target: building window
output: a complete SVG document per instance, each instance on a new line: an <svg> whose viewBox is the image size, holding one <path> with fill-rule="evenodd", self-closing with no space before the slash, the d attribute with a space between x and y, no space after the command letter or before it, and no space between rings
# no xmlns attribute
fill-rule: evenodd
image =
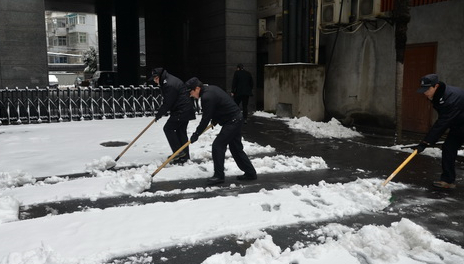
<svg viewBox="0 0 464 264"><path fill-rule="evenodd" d="M68 58L64 56L60 56L56 58L58 59L57 63L67 63L68 62Z"/></svg>
<svg viewBox="0 0 464 264"><path fill-rule="evenodd" d="M68 63L68 59L67 56L60 56L54 55L56 56L49 56L49 63Z"/></svg>
<svg viewBox="0 0 464 264"><path fill-rule="evenodd" d="M65 28L66 26L66 18L54 18L53 20L53 24L54 28Z"/></svg>
<svg viewBox="0 0 464 264"><path fill-rule="evenodd" d="M78 19L79 17L79 19L78 23L81 24L85 24L85 18L87 18L83 15L79 15Z"/></svg>
<svg viewBox="0 0 464 264"><path fill-rule="evenodd" d="M68 15L68 22L70 25L85 24L86 24L86 16L84 15L70 14L72 15Z"/></svg>
<svg viewBox="0 0 464 264"><path fill-rule="evenodd" d="M73 17L68 17L68 23L71 25L76 25L77 23L77 21L75 20L77 20L75 16L71 16Z"/></svg>
<svg viewBox="0 0 464 264"><path fill-rule="evenodd" d="M59 37L55 37L53 41L53 45L56 46L67 46L67 43L66 36L57 36Z"/></svg>
<svg viewBox="0 0 464 264"><path fill-rule="evenodd" d="M83 32L77 32L69 34L68 35L69 41L69 45L83 44L87 44L87 33Z"/></svg>
<svg viewBox="0 0 464 264"><path fill-rule="evenodd" d="M85 33L79 33L79 43L82 44L86 44L87 42L87 34Z"/></svg>

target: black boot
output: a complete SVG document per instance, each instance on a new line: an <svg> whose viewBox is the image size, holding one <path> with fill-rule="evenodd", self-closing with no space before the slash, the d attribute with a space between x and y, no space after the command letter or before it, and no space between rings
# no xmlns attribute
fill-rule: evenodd
<svg viewBox="0 0 464 264"><path fill-rule="evenodd" d="M220 184L225 182L224 178L221 178L214 176L207 179L207 184L210 185L215 185Z"/></svg>
<svg viewBox="0 0 464 264"><path fill-rule="evenodd" d="M255 174L250 174L246 173L243 175L237 176L236 179L239 180L255 180L257 179L257 175Z"/></svg>
<svg viewBox="0 0 464 264"><path fill-rule="evenodd" d="M184 163L189 159L187 153L184 151L181 152L175 157L171 160L171 163L174 164L182 164Z"/></svg>

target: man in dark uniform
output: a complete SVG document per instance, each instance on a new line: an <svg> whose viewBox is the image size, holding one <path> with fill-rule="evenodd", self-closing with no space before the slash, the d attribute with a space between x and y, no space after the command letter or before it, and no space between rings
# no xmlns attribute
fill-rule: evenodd
<svg viewBox="0 0 464 264"><path fill-rule="evenodd" d="M237 165L245 174L237 177L238 180L257 180L256 170L246 154L243 150L243 145L241 141L242 137L241 131L243 119L240 109L230 96L224 90L217 86L210 86L204 85L198 78L194 77L186 81L186 85L190 92L190 96L197 99L201 97L201 102L203 111L201 120L195 131L190 138L191 143L194 143L210 122L213 124L218 124L222 126L221 130L212 144L212 155L214 166L214 175L208 179L208 184L212 185L223 183L225 177L224 168L225 153L228 145L231 153Z"/></svg>
<svg viewBox="0 0 464 264"><path fill-rule="evenodd" d="M163 101L161 106L155 116L156 122L169 112L170 112L170 117L163 128L166 137L173 152L175 152L188 141L187 128L189 121L195 119L195 113L192 100L190 98L189 92L186 88L185 84L178 78L170 74L162 68L155 68L152 72L154 82L160 86L163 97ZM184 163L190 158L188 146L173 159L173 163Z"/></svg>
<svg viewBox="0 0 464 264"><path fill-rule="evenodd" d="M235 102L239 105L242 103L244 122L246 125L248 114L248 107L249 97L252 96L253 80L251 73L245 70L243 64L238 64L233 78L231 95L233 96Z"/></svg>
<svg viewBox="0 0 464 264"><path fill-rule="evenodd" d="M421 87L416 92L423 93L432 103L434 108L438 114L438 118L422 141L418 145L414 147L420 153L427 147L437 142L440 137L449 129L448 134L442 148L442 173L439 181L434 181L433 186L440 188L456 188L455 181L456 176L455 167L455 162L459 148L463 145L464 141L464 90L460 88L447 85L439 80L438 75L434 74L430 74L421 78Z"/></svg>

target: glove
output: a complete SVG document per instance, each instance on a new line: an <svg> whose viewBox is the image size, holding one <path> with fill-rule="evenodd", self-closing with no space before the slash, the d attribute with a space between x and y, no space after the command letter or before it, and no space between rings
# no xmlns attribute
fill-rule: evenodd
<svg viewBox="0 0 464 264"><path fill-rule="evenodd" d="M195 133L192 134L190 138L190 143L193 143L197 141L199 136L199 134L195 132Z"/></svg>
<svg viewBox="0 0 464 264"><path fill-rule="evenodd" d="M161 119L162 116L159 116L157 113L155 116L155 122L156 122Z"/></svg>
<svg viewBox="0 0 464 264"><path fill-rule="evenodd" d="M427 146L428 148L429 144L427 142L421 141L419 144L413 147L412 148L412 149L417 150L418 153L420 153L424 151Z"/></svg>

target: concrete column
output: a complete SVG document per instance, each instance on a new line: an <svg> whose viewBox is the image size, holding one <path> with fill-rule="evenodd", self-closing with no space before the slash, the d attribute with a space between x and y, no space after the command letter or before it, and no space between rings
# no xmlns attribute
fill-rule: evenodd
<svg viewBox="0 0 464 264"><path fill-rule="evenodd" d="M139 22L137 1L115 0L116 15L117 55L119 83L121 85L139 85L140 67Z"/></svg>
<svg viewBox="0 0 464 264"><path fill-rule="evenodd" d="M0 87L18 87L22 88L39 86L43 87L48 85L48 69L45 24L45 9L43 0L0 0Z"/></svg>
<svg viewBox="0 0 464 264"><path fill-rule="evenodd" d="M161 35L161 29L166 27L161 18L163 14L163 8L159 8L159 3L155 1L145 1L143 10L145 11L145 34L146 56L146 73L147 78L151 77L151 70L156 67L167 67L164 64L162 50L163 37Z"/></svg>
<svg viewBox="0 0 464 264"><path fill-rule="evenodd" d="M106 71L113 71L114 62L113 59L113 37L112 30L113 32L111 10L107 3L101 5L101 2L97 2L97 6L96 8L98 23L98 28L99 66L99 70Z"/></svg>
<svg viewBox="0 0 464 264"><path fill-rule="evenodd" d="M225 78L222 82L223 88L230 92L232 84L232 80L238 63L244 64L245 69L252 74L254 81L253 94L258 96L256 71L257 55L257 38L258 34L257 15L257 0L227 0L225 12L226 21L225 34L226 47L224 51L226 55L225 68ZM256 109L256 101L257 96L250 97L249 106L249 110L252 111Z"/></svg>

